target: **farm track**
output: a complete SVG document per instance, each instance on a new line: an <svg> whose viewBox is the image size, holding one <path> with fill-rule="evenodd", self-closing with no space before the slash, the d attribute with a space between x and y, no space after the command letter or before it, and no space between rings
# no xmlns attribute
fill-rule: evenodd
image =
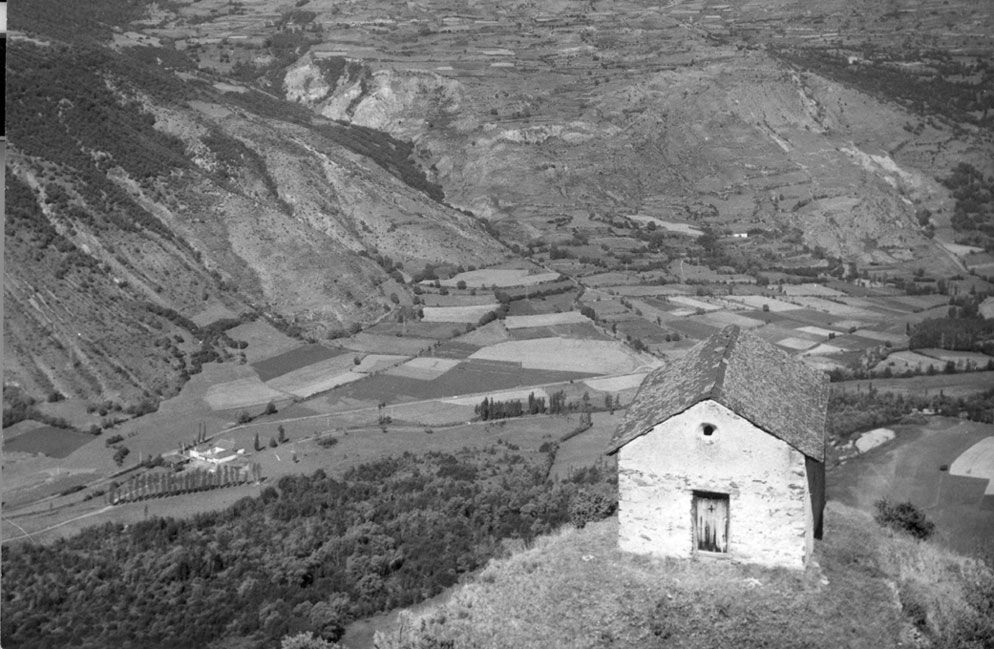
<svg viewBox="0 0 994 649"><path fill-rule="evenodd" d="M63 526L77 521L86 518L98 515L106 512L112 509L112 506L108 505L100 509L92 511L60 522L43 529L30 533L27 532L7 517L3 519L16 527L22 531L21 536L4 538L1 542L15 541L26 537L31 538L33 534L40 535Z"/></svg>

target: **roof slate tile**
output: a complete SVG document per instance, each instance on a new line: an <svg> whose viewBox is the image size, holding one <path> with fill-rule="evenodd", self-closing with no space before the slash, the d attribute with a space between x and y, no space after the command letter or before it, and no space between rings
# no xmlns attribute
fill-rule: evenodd
<svg viewBox="0 0 994 649"><path fill-rule="evenodd" d="M658 424L707 399L714 400L813 459L824 462L825 450L825 428L828 397L828 377L801 361L758 337L731 325L695 346L682 358L649 374L643 382L612 439L608 453L616 452L630 441L647 433Z"/></svg>

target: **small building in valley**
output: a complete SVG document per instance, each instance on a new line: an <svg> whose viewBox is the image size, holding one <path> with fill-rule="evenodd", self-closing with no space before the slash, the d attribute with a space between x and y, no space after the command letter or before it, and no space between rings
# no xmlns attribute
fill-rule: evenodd
<svg viewBox="0 0 994 649"><path fill-rule="evenodd" d="M220 446L216 446L208 443L195 446L187 450L188 457L192 460L204 462L210 465L216 466L233 461L240 458L244 452L242 449L236 450L224 448Z"/></svg>
<svg viewBox="0 0 994 649"><path fill-rule="evenodd" d="M609 453L618 453L620 549L634 553L676 557L713 556L766 565L804 568L813 553L814 538L821 538L825 491L825 430L829 379L779 348L732 325L692 348L684 357L647 375L613 438Z"/></svg>

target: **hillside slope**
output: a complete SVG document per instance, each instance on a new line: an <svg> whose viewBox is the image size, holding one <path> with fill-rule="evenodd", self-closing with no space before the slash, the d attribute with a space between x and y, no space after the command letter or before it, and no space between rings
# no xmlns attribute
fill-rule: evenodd
<svg viewBox="0 0 994 649"><path fill-rule="evenodd" d="M990 147L984 130L967 130L924 119L904 106L832 78L829 65L815 71L807 59L789 56L777 48L746 47L734 37L713 37L709 26L683 23L689 11L627 3L608 13L577 15L575 5L524 9L531 21L510 22L481 8L475 20L459 20L459 30L442 29L408 38L392 70L350 58L335 66L310 54L295 62L283 81L283 93L324 115L382 129L414 141L452 201L500 224L502 234L523 245L546 234L548 218L580 212L610 217L645 214L739 229L757 228L796 236L810 247L859 264L915 263L926 258L954 273L957 269L929 237L924 214L934 214L938 226L946 223L953 203L936 177ZM390 56L393 41L369 28L368 37ZM348 35L365 26L352 24Z"/></svg>
<svg viewBox="0 0 994 649"><path fill-rule="evenodd" d="M8 89L9 125L7 250L4 381L39 399L51 394L132 402L173 393L201 362L231 356L233 341L209 340L202 328L221 318L265 317L315 339L386 316L395 306L383 284L397 267L416 270L428 263L479 264L502 258L502 249L476 220L440 202L443 196L412 160L410 144L377 131L324 121L270 95L202 75L176 51L148 44L116 50L87 32L86 42L52 28L42 19L58 8L41 2L16 14L13 25L28 32L11 37Z"/></svg>
<svg viewBox="0 0 994 649"><path fill-rule="evenodd" d="M654 560L621 553L616 549L617 518L594 523L582 530L567 529L505 559L493 562L469 582L457 588L446 602L416 615L403 614L395 629L377 633L376 646L394 649L430 646L483 647L680 647L886 647L911 646L986 647L994 640L994 628L988 616L994 608L994 577L986 567L927 544L882 531L867 515L832 502L827 510L825 539L816 549L817 566L803 573L716 561Z"/></svg>

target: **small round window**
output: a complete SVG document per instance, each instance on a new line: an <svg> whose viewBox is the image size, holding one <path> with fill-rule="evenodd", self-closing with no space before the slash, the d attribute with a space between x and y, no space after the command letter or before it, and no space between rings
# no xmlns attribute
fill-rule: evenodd
<svg viewBox="0 0 994 649"><path fill-rule="evenodd" d="M712 424L708 423L704 423L701 427L701 430L704 436L712 436L716 430L716 427Z"/></svg>

